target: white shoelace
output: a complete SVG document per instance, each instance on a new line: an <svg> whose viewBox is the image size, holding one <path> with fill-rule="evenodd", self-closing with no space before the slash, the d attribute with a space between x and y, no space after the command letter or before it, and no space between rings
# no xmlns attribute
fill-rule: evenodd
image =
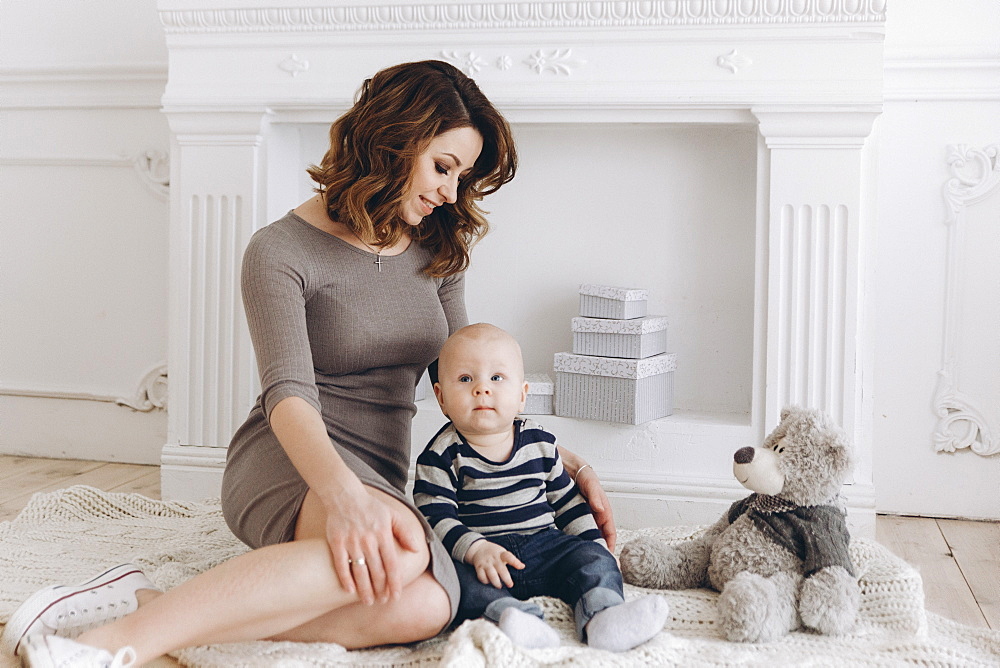
<svg viewBox="0 0 1000 668"><path fill-rule="evenodd" d="M54 630L61 631L71 631L77 634L90 630L119 619L129 613L132 607L127 599L123 599L92 607L71 608L67 611L59 613L56 617Z"/></svg>
<svg viewBox="0 0 1000 668"><path fill-rule="evenodd" d="M113 657L111 664L109 664L108 668L129 668L135 664L137 656L135 650L129 645L118 650Z"/></svg>

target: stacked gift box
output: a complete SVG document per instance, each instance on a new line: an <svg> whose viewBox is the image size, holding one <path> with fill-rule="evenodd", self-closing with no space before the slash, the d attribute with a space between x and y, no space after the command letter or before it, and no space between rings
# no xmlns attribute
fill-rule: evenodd
<svg viewBox="0 0 1000 668"><path fill-rule="evenodd" d="M573 348L571 353L556 353L554 363L556 375L554 408L556 415L570 417L638 424L673 414L673 385L676 353L666 353L667 317L647 315L647 290L583 284L580 288L580 316L572 319Z"/></svg>

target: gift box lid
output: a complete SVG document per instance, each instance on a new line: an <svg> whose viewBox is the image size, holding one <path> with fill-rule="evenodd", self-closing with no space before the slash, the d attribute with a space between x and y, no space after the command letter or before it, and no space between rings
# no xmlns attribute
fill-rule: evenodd
<svg viewBox="0 0 1000 668"><path fill-rule="evenodd" d="M639 301L648 299L648 291L644 289L615 287L609 286L590 284L581 284L578 292L582 295L598 297L623 301Z"/></svg>
<svg viewBox="0 0 1000 668"><path fill-rule="evenodd" d="M554 384L552 380L547 374L541 373L529 373L525 375L525 380L528 384L528 394L537 395L550 395L554 394Z"/></svg>
<svg viewBox="0 0 1000 668"><path fill-rule="evenodd" d="M676 353L665 353L641 359L614 358L583 355L561 352L554 355L554 367L556 371L580 374L632 379L639 379L676 370Z"/></svg>
<svg viewBox="0 0 1000 668"><path fill-rule="evenodd" d="M668 326L668 318L664 316L647 316L645 317L625 320L601 318L577 317L572 318L572 331L576 333L592 333L641 335L666 330Z"/></svg>

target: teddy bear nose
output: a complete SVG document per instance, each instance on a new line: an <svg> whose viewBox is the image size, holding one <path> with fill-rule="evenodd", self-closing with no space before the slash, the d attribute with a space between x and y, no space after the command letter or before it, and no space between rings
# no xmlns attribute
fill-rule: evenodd
<svg viewBox="0 0 1000 668"><path fill-rule="evenodd" d="M740 464L748 464L752 462L754 458L754 447L746 446L736 451L734 458L735 463Z"/></svg>

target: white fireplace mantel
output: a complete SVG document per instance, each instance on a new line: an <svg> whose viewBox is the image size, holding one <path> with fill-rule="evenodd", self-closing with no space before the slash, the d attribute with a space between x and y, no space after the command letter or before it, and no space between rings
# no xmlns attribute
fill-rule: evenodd
<svg viewBox="0 0 1000 668"><path fill-rule="evenodd" d="M679 415L656 424L657 439L684 444L691 459L671 462L668 471L639 472L602 465L606 485L626 515L656 506L663 520L697 522L711 517L743 491L729 477L706 477L697 461L760 439L775 424L781 406L794 402L825 408L840 420L857 443L860 464L846 496L854 525L868 531L874 522L874 495L871 485L871 371L866 292L874 207L872 131L881 109L885 0L686 0L534 2L314 2L307 6L292 0L158 0L169 49L169 76L163 103L172 131L169 372L170 384L169 437L163 453L163 494L169 498L216 495L225 445L257 396L253 357L240 306L236 272L248 236L269 221L268 194L282 176L276 163L282 124L328 122L349 105L361 80L391 63L432 58L447 60L469 73L513 123L659 123L757 126L758 131L755 284L752 403L747 417ZM560 422L586 453L591 430L609 439L606 424L591 429ZM637 431L623 427L609 438L632 439Z"/></svg>

